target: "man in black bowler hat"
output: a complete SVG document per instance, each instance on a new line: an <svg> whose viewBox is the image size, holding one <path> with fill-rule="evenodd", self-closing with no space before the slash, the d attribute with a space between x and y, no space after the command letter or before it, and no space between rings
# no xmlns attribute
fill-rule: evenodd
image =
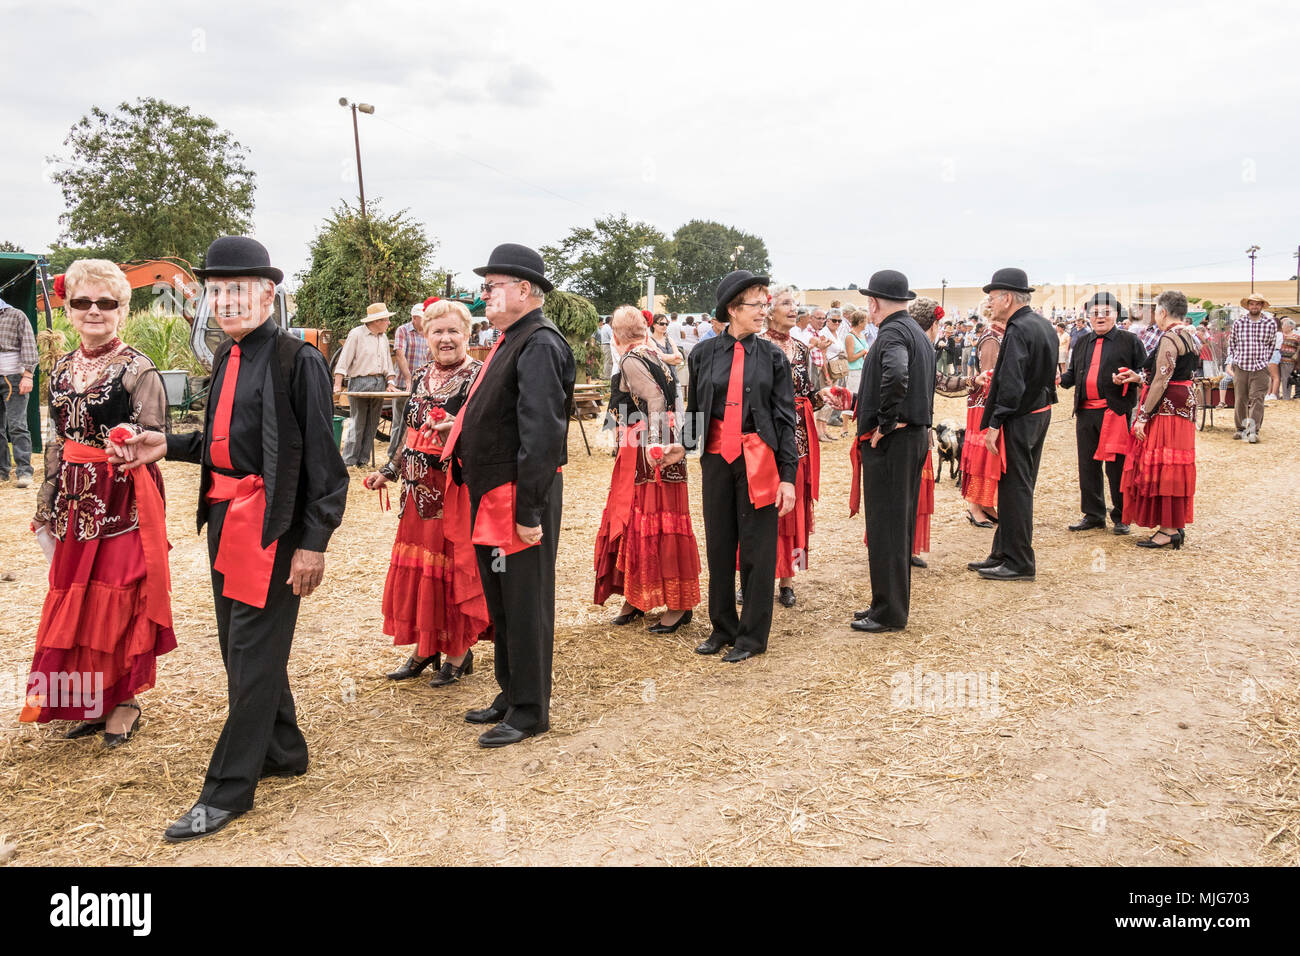
<svg viewBox="0 0 1300 956"><path fill-rule="evenodd" d="M167 842L184 842L214 833L251 808L260 778L299 776L308 769L308 746L298 727L287 669L301 598L310 595L323 580L325 547L344 514L349 479L333 437L330 372L320 351L280 330L272 317L275 287L283 278L260 243L248 237L220 237L212 243L197 277L204 281L213 313L228 337L214 352L210 392L201 431L168 435L147 431L128 441L123 467L132 468L164 457L201 465L197 528L207 525L219 643L228 678L229 714L214 751L198 802L164 832Z"/></svg>
<svg viewBox="0 0 1300 956"><path fill-rule="evenodd" d="M860 456L872 601L870 608L855 613L851 628L868 633L899 631L907 625L910 607L911 560L923 461L929 452L928 429L932 423L936 356L930 340L906 311L905 303L915 298L904 273L883 269L873 274L862 294L866 296L870 319L879 331L866 359L856 401L857 451Z"/></svg>
<svg viewBox="0 0 1300 956"><path fill-rule="evenodd" d="M1129 435L1129 420L1138 396L1137 388L1115 383L1114 376L1122 369L1140 370L1146 362L1146 349L1138 336L1115 325L1125 314L1122 304L1109 292L1097 292L1084 306L1092 328L1072 350L1070 363L1060 377L1059 386L1074 389L1074 411L1082 520L1068 527L1072 532L1106 528L1105 485L1108 481L1111 493L1113 530L1116 535L1130 534L1130 527L1122 522L1123 504L1121 481L1125 463L1125 448Z"/></svg>
<svg viewBox="0 0 1300 956"><path fill-rule="evenodd" d="M713 632L695 651L710 656L729 646L724 662L741 662L766 651L771 624L779 519L794 507L798 456L795 439L796 417L789 360L775 343L756 335L768 311L768 277L737 269L723 278L716 291L716 322L725 326L717 335L700 341L690 352L683 442L689 450L701 445L701 485L709 578L709 614ZM737 562L745 600L741 614L736 611L735 582Z"/></svg>
<svg viewBox="0 0 1300 956"><path fill-rule="evenodd" d="M998 524L989 558L967 565L985 578L995 580L1033 580L1037 571L1032 543L1034 494L1041 456L1051 416L1051 405L1057 401L1055 388L1059 342L1053 327L1029 305L1033 290L1023 269L1005 268L997 270L984 288L994 321L1004 321L1007 327L989 385L981 427L986 429L986 449L995 456L1001 444L1005 449L1005 470L998 486Z"/></svg>
<svg viewBox="0 0 1300 956"><path fill-rule="evenodd" d="M479 745L491 748L509 745L549 730L555 603L555 566L563 500L562 466L567 462L567 424L573 401L575 360L566 339L541 312L545 294L553 289L540 254L519 244L501 244L493 250L488 264L473 271L485 280L481 290L488 319L500 333L459 414L440 427L449 432L442 458L453 460L453 476L468 487L475 549L485 597L494 629L494 666L500 692L488 707L467 712L466 722L496 725L480 735Z"/></svg>

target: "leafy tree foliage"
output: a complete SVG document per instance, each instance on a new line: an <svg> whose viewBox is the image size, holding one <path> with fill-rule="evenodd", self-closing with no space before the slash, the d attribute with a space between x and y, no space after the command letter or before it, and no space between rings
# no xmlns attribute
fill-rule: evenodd
<svg viewBox="0 0 1300 956"><path fill-rule="evenodd" d="M661 231L647 223L629 220L626 214L596 219L592 227L575 227L555 245L544 246L539 250L547 263L548 275L556 285L589 299L599 313L608 314L620 305L636 303L641 295L644 277L653 274L660 285L671 280L675 270L669 241ZM638 263L645 264L646 269L639 268Z"/></svg>
<svg viewBox="0 0 1300 956"><path fill-rule="evenodd" d="M757 236L723 224L711 221L693 220L678 228L673 238L673 254L676 261L676 274L668 284L667 308L672 311L696 312L713 310L715 304L715 290L721 278L734 269L741 268L760 274L770 274L771 264L764 241ZM736 246L744 246L737 255Z"/></svg>

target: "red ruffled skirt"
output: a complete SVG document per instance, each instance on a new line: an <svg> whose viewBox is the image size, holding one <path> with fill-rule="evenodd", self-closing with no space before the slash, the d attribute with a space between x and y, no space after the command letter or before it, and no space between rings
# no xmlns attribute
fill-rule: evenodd
<svg viewBox="0 0 1300 956"><path fill-rule="evenodd" d="M1145 441L1132 440L1128 449L1122 478L1123 522L1141 527L1183 529L1192 523L1196 477L1195 456L1196 428L1193 420L1170 414L1157 414L1148 421Z"/></svg>
<svg viewBox="0 0 1300 956"><path fill-rule="evenodd" d="M1003 469L1001 456L990 455L984 445L985 431L980 428L984 409L982 405L968 405L966 432L961 463L961 494L963 499L984 508L997 508L998 486Z"/></svg>
<svg viewBox="0 0 1300 956"><path fill-rule="evenodd" d="M931 517L934 512L934 476L931 452L927 451L923 465L918 501L913 550L914 555L930 552Z"/></svg>
<svg viewBox="0 0 1300 956"><path fill-rule="evenodd" d="M134 530L110 537L79 541L70 537L56 543L27 691L27 699L20 720L43 723L52 720L92 721L104 718L116 705L155 686L156 658L178 646L172 627L162 627L147 616L143 591L146 570L140 532Z"/></svg>
<svg viewBox="0 0 1300 956"><path fill-rule="evenodd" d="M412 500L402 514L392 552L383 597L384 633L394 636L394 646L416 644L415 655L423 658L437 653L458 657L480 640L494 639L472 544L456 545L444 537L441 518L421 518Z"/></svg>
<svg viewBox="0 0 1300 956"><path fill-rule="evenodd" d="M612 538L604 526L596 544L596 580L593 602L602 605L612 594L622 594L629 604L644 612L664 605L670 610L691 610L700 603L700 566L697 542L691 526L687 486L684 481L645 481L635 485L626 530Z"/></svg>
<svg viewBox="0 0 1300 956"><path fill-rule="evenodd" d="M788 514L778 519L778 548L775 575L776 579L793 577L797 571L806 570L809 565L809 539L814 530L814 502L811 476L808 456L799 457L794 485L796 498L794 506Z"/></svg>

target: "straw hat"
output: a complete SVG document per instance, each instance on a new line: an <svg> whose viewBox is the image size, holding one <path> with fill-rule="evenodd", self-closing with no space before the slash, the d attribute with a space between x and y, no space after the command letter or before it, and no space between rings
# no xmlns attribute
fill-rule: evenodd
<svg viewBox="0 0 1300 956"><path fill-rule="evenodd" d="M1262 307L1266 309L1270 307L1271 303L1262 295L1256 293L1246 296L1239 301L1242 308L1247 308L1250 302L1255 301L1262 303Z"/></svg>
<svg viewBox="0 0 1300 956"><path fill-rule="evenodd" d="M363 323L367 324L379 320L390 318L395 314L388 310L384 302L370 304L367 308Z"/></svg>

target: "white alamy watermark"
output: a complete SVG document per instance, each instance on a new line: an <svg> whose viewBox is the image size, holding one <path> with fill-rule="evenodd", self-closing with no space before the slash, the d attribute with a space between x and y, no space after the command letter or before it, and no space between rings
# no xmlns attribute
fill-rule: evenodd
<svg viewBox="0 0 1300 956"><path fill-rule="evenodd" d="M0 672L0 708L7 710L20 708L26 704L46 709L65 710L71 709L84 711L83 720L96 720L105 713L104 672L55 672L48 674L41 672L28 673L24 670L15 672Z"/></svg>
<svg viewBox="0 0 1300 956"><path fill-rule="evenodd" d="M136 937L151 935L151 893L84 893L74 884L67 893L57 893L51 896L50 926L62 928L93 927L129 927Z"/></svg>
<svg viewBox="0 0 1300 956"><path fill-rule="evenodd" d="M972 709L984 716L995 717L1000 714L999 671L946 672L924 671L919 663L910 671L895 672L891 677L891 706L897 709L914 709L933 713L942 710Z"/></svg>

